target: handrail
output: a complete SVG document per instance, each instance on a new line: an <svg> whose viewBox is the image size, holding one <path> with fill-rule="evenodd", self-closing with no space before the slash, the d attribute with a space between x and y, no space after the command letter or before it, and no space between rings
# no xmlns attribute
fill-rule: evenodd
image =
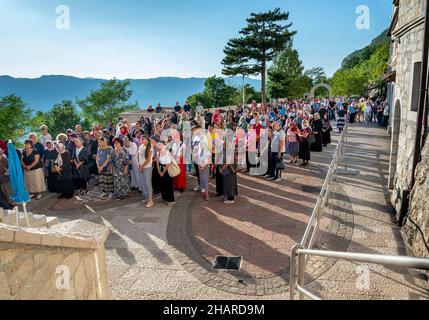
<svg viewBox="0 0 429 320"><path fill-rule="evenodd" d="M333 258L344 260L362 262L383 265L395 266L421 270L429 270L429 258L422 258L406 256L397 256L374 254L369 254L346 252L327 251L319 250L314 250L298 249L298 255L302 254L311 256L315 256Z"/></svg>
<svg viewBox="0 0 429 320"><path fill-rule="evenodd" d="M290 282L290 299L295 300L295 287L299 294L301 301L305 296L313 300L321 300L321 298L305 289L305 275L306 259L310 256L315 256L339 259L343 260L402 267L423 270L429 270L429 258L421 258L405 256L390 256L386 255L331 251L317 250L312 249L318 229L320 214L325 206L329 196L331 182L337 171L344 149L348 142L348 129L346 126L340 138L332 161L322 188L304 234L302 241L294 246L291 253Z"/></svg>
<svg viewBox="0 0 429 320"><path fill-rule="evenodd" d="M318 220L321 212L324 206L329 193L329 185L332 181L333 176L334 176L343 152L346 144L347 139L348 127L346 126L343 131L339 139L336 149L334 153L334 158L331 163L326 177L320 193L318 198L316 204L315 208L314 208L303 237L301 243L303 247L311 248L311 246L307 247L307 243L312 243L308 241L314 238L316 229L314 229L312 234L311 232L313 228L313 224L316 219Z"/></svg>

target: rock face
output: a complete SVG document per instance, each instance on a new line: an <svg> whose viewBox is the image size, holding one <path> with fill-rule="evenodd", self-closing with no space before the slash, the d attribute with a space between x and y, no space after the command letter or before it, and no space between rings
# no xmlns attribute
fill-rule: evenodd
<svg viewBox="0 0 429 320"><path fill-rule="evenodd" d="M407 1L400 1L397 7L397 20L392 31L392 39L396 40L392 43L391 58L391 68L396 71L396 79L394 83L394 97L392 103L391 113L393 121L391 159L391 167L390 178L393 188L391 201L399 217L408 192L411 191L412 173L412 166L414 153L417 117L417 111L412 106L412 93L415 64L422 61L424 29L424 16L426 0L409 0ZM409 203L410 218L403 230L404 237L412 249L419 255L428 255L429 253L422 240L422 236L418 230L419 228L425 233L425 237L429 238L428 222L429 218L429 212L427 198L429 194L429 186L425 174L429 168L428 146L425 146L425 154L417 172L417 183L412 191Z"/></svg>
<svg viewBox="0 0 429 320"><path fill-rule="evenodd" d="M408 243L413 249L417 255L429 257L429 248L427 247L429 239L429 179L428 175L429 169L429 145L427 142L422 153L422 161L418 166L416 172L416 184L411 194L409 217L407 222L403 229L403 232Z"/></svg>
<svg viewBox="0 0 429 320"><path fill-rule="evenodd" d="M57 225L51 228L30 229L0 224L0 299L35 300L96 300L109 298L105 257L104 243L109 233L107 228L88 222L79 220L61 225Z"/></svg>

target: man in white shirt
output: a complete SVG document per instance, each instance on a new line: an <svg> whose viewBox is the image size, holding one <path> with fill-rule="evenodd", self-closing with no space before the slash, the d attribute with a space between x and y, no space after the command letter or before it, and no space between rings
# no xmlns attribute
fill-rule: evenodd
<svg viewBox="0 0 429 320"><path fill-rule="evenodd" d="M201 114L203 113L204 109L204 108L201 103L202 102L198 101L198 104L196 108L196 112L200 113Z"/></svg>
<svg viewBox="0 0 429 320"><path fill-rule="evenodd" d="M40 128L41 133L42 131L42 137L40 138L40 142L42 143L45 148L46 146L46 142L49 141L53 141L52 136L48 133L48 129L47 125L42 125Z"/></svg>

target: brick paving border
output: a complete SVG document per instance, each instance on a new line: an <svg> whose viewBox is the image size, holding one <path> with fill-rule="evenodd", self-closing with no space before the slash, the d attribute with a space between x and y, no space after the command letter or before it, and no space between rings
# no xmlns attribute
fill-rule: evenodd
<svg viewBox="0 0 429 320"><path fill-rule="evenodd" d="M167 231L167 240L169 245L174 248L173 253L176 259L180 262L184 269L204 284L222 291L240 295L253 296L268 296L278 294L287 293L289 289L290 266L279 273L270 276L257 278L241 272L213 270L210 262L202 256L200 248L193 235L192 228L192 210L197 194L187 190L171 210ZM329 202L328 212L324 215L330 220L326 230L321 232L318 243L322 244L319 248L333 250L346 251L350 243L353 232L353 213L350 201L341 201L333 199ZM310 258L307 265L306 276L307 282L312 282L325 273L336 263L337 259L317 258ZM341 193L340 186L333 187L333 193ZM345 210L339 210L334 208L344 208Z"/></svg>

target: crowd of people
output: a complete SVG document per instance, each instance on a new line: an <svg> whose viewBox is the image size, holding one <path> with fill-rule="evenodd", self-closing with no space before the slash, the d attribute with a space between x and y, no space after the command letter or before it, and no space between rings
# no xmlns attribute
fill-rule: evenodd
<svg viewBox="0 0 429 320"><path fill-rule="evenodd" d="M341 133L347 122L376 122L386 126L389 114L389 107L383 99L303 99L276 99L265 106L253 101L250 105L224 109L205 109L200 102L194 108L187 103L182 107L178 102L172 111L166 111L159 103L156 109L149 107L145 116L135 123L122 118L116 123L98 124L86 132L79 123L72 129L67 129L53 139L46 125L40 126L40 134L30 133L22 150L17 150L24 173L26 188L33 199L41 199L46 192L57 193L59 199L70 199L77 195L86 195L91 179L102 193L101 198L124 200L134 191L141 193L145 207L150 208L154 207L153 196L157 194L170 206L175 203L175 190L185 192L190 174L198 178L198 184L193 191L200 192L208 202L210 178L216 181L216 195L223 198L225 204L233 204L238 194L237 173L261 176L277 182L282 180L285 159L292 165L301 161L300 166L309 166L312 152L320 152L331 143L331 133L334 129L333 121ZM10 206L10 189L7 185L7 150L5 142L0 140L0 181L2 185L0 197L0 206L6 208Z"/></svg>

